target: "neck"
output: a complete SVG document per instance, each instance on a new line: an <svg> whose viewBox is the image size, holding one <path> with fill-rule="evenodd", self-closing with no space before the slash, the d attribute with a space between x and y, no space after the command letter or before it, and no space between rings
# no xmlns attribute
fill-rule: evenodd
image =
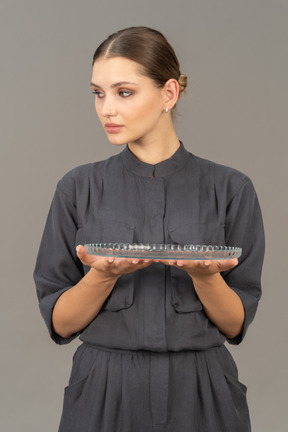
<svg viewBox="0 0 288 432"><path fill-rule="evenodd" d="M128 143L129 150L133 153L136 158L141 161L149 164L154 165L170 158L179 148L180 144L175 131L174 128L168 132L170 133L161 134L161 135L148 138L144 141L139 142L135 141L135 142Z"/></svg>

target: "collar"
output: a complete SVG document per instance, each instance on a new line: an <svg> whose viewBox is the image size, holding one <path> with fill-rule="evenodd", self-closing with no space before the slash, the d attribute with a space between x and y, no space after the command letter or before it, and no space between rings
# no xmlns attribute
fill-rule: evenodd
<svg viewBox="0 0 288 432"><path fill-rule="evenodd" d="M137 175L145 177L162 177L167 176L173 174L182 169L187 162L189 157L189 153L184 147L182 142L180 140L180 146L176 152L170 158L163 161L157 164L153 165L143 162L137 159L132 153L129 149L128 144L126 147L120 154L124 165L127 169Z"/></svg>

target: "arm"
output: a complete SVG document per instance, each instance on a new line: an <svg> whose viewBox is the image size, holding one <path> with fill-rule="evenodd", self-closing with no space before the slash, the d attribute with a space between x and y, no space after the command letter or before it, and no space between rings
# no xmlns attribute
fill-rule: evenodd
<svg viewBox="0 0 288 432"><path fill-rule="evenodd" d="M228 339L232 339L240 334L243 326L244 318L244 308L240 298L226 283L219 272L213 273L208 271L210 267L214 267L217 263L204 262L202 266L208 266L207 270L203 275L197 272L196 274L188 271L193 281L195 289L199 298L208 317ZM221 263L222 266L225 263Z"/></svg>
<svg viewBox="0 0 288 432"><path fill-rule="evenodd" d="M212 321L227 338L234 338L241 332L244 320L244 310L242 302L240 298L226 283L220 273L237 266L237 259L221 260L222 261L200 261L164 260L160 262L165 264L174 265L180 269L187 272L193 281L194 287L197 294L209 319Z"/></svg>
<svg viewBox="0 0 288 432"><path fill-rule="evenodd" d="M264 252L264 234L260 206L253 185L247 178L227 202L225 222L225 245L242 247L242 254L237 265L237 260L205 261L169 261L163 263L173 265L186 271L192 279L195 290L203 306L205 312L209 318L227 338L230 344L239 344L245 335L248 328L254 318L261 295L261 274Z"/></svg>
<svg viewBox="0 0 288 432"><path fill-rule="evenodd" d="M77 246L77 255L84 265L91 267L88 273L74 286L62 294L57 301L53 309L52 320L54 330L57 334L66 339L85 328L98 314L103 304L113 289L116 282L119 277L124 274L133 272L146 267L151 264L152 260L138 260L118 258L105 258L88 255L85 251L83 246Z"/></svg>
<svg viewBox="0 0 288 432"><path fill-rule="evenodd" d="M82 242L84 238L82 231L82 222L79 218L75 199L73 193L75 187L73 186L74 178L70 176L60 182L55 192L46 223L37 258L34 275L40 310L52 339L58 344L66 344L73 340L98 314L103 304L113 289L116 282L121 275L144 267L150 263L121 259L109 261L109 259L92 256L85 253L83 247L78 247L77 254L75 248L75 242Z"/></svg>

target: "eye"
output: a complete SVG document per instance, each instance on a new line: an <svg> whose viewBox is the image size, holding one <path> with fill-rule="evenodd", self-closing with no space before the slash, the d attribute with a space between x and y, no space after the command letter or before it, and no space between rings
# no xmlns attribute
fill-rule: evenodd
<svg viewBox="0 0 288 432"><path fill-rule="evenodd" d="M133 94L133 93L132 91L120 90L119 93L120 96L123 97L127 97Z"/></svg>
<svg viewBox="0 0 288 432"><path fill-rule="evenodd" d="M103 98L104 97L104 93L100 91L92 91L92 93L96 95L97 98Z"/></svg>

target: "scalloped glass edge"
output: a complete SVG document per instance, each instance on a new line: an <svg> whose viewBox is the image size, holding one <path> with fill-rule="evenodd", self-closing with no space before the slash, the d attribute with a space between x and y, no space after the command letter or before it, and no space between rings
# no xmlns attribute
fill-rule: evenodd
<svg viewBox="0 0 288 432"><path fill-rule="evenodd" d="M108 243L99 243L95 244L85 244L84 246L85 250L88 254L101 256L125 258L154 259L166 259L189 260L216 260L237 258L241 257L242 249L238 247L203 245L195 245L189 244L185 245L173 244L152 244Z"/></svg>

